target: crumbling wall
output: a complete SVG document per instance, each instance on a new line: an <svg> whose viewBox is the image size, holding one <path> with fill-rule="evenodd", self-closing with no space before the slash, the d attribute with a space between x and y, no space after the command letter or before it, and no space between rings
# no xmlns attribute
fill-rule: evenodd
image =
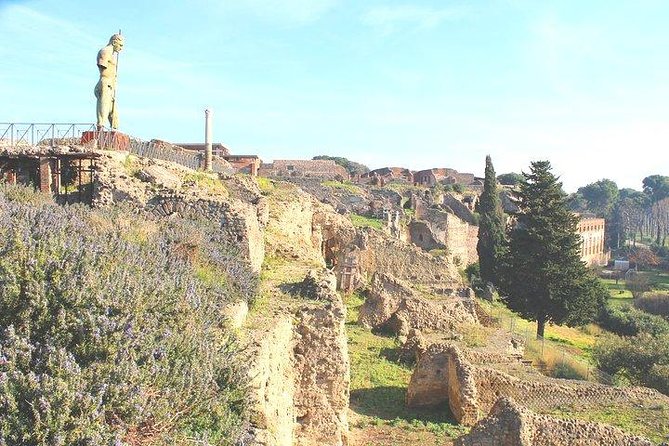
<svg viewBox="0 0 669 446"><path fill-rule="evenodd" d="M576 420L566 420L534 413L519 405L509 398L500 398L491 410L488 416L473 427L469 433L455 440L455 446L479 446L483 445L498 446L568 446L575 445L608 446L651 446L652 442L645 438L629 434L617 428L603 424Z"/></svg>
<svg viewBox="0 0 669 446"><path fill-rule="evenodd" d="M407 406L412 407L430 407L447 402L455 419L459 422L466 425L473 425L478 419L477 388L474 378L473 367L463 358L459 349L453 345L447 344L433 344L420 358L412 375L407 392Z"/></svg>
<svg viewBox="0 0 669 446"><path fill-rule="evenodd" d="M345 327L345 306L336 291L336 279L332 273L311 272L295 291L307 300L299 303L292 313L278 308L269 321L265 321L264 328L253 333L253 340L248 347L250 391L249 427L244 444L263 446L314 446L319 445L342 446L347 444L348 432L347 416L349 400L350 368Z"/></svg>
<svg viewBox="0 0 669 446"><path fill-rule="evenodd" d="M360 310L359 323L370 328L388 328L398 335L406 335L411 328L421 330L429 329L445 331L452 330L457 323L478 323L475 308L471 298L454 295L447 297L425 297L414 291L407 285L389 275L377 272L373 277L371 287L366 300Z"/></svg>
<svg viewBox="0 0 669 446"><path fill-rule="evenodd" d="M249 426L246 433L245 444L260 446L291 446L293 442L293 435L295 416L294 406L295 376L292 351L293 347L293 326L290 314L283 314L276 317L268 330L257 333L247 347L248 379L248 412Z"/></svg>
<svg viewBox="0 0 669 446"><path fill-rule="evenodd" d="M479 413L487 413L501 396L513 397L532 409L553 409L567 404L589 406L612 404L639 404L643 403L662 404L669 404L669 398L652 389L636 387L624 388L607 386L584 381L552 379L536 373L536 378L531 380L519 378L490 367L472 364L467 358L487 364L497 361L495 357L485 353L469 354L450 344L433 344L420 358L411 379L407 394L407 402L413 406L421 406L430 405L434 402L448 401L449 406L457 421L466 425L472 425L477 422ZM438 395L435 389L442 389Z"/></svg>
<svg viewBox="0 0 669 446"><path fill-rule="evenodd" d="M294 354L295 360L296 390L294 399L296 418L296 427L295 431L296 445L329 445L338 446L347 444L348 432L347 414L349 401L350 367L345 326L345 306L336 292L336 277L330 273L320 276L311 274L305 282L315 284L306 286L311 289L315 300L326 301L325 306L303 308L297 314Z"/></svg>
<svg viewBox="0 0 669 446"><path fill-rule="evenodd" d="M615 387L583 381L545 378L540 375L534 380L521 379L498 370L487 367L474 367L474 377L478 392L478 406L483 413L488 412L500 396L507 396L523 402L527 407L538 410L550 409L569 404L582 406L614 404L621 403L629 404L633 402L650 401L669 403L669 398L651 389L636 387Z"/></svg>
<svg viewBox="0 0 669 446"><path fill-rule="evenodd" d="M427 207L423 200L414 196L412 200L416 211L416 219L409 224L409 231L412 243L426 250L439 249L445 248L451 261L456 264L465 265L476 262L478 258L476 247L478 236L478 229L448 210L437 207Z"/></svg>
<svg viewBox="0 0 669 446"><path fill-rule="evenodd" d="M359 229L354 239L348 244L350 253L354 249L362 277L362 282L368 282L375 272L385 273L404 281L427 286L444 287L455 289L463 287L463 283L457 269L447 258L434 256L417 247L371 229Z"/></svg>
<svg viewBox="0 0 669 446"><path fill-rule="evenodd" d="M212 190L200 186L192 178L195 173L191 170L182 166L164 161L136 158L128 165L128 155L111 152L102 152L94 180L93 205L97 207L107 206L119 202L149 211L157 217L163 218L175 214L197 219L203 219L219 223L223 240L239 250L240 254L249 261L255 272L259 271L265 256L264 235L264 226L267 219L265 201L257 191L251 190L231 196L223 180L218 184L218 188ZM229 179L235 190L245 189L245 185L234 179ZM205 182L216 183L219 178L213 175L206 177Z"/></svg>

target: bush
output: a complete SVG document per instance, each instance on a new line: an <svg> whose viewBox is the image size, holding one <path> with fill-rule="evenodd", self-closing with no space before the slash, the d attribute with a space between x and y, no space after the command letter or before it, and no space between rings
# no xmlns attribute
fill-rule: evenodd
<svg viewBox="0 0 669 446"><path fill-rule="evenodd" d="M115 209L107 212L78 207L61 208L50 203L28 204L31 200L8 200L0 195L0 413L0 444L43 445L87 445L131 443L151 445L180 443L186 439L214 444L234 444L241 422L245 390L235 358L235 338L226 328L221 314L222 304L233 299L247 298L254 293L254 275L224 246L216 243L216 235L205 237L197 222L172 220L153 233L139 230L146 218ZM220 274L219 282L199 280L196 268L204 263Z"/></svg>
<svg viewBox="0 0 669 446"><path fill-rule="evenodd" d="M611 332L621 336L635 336L641 333L646 333L653 336L657 336L669 334L669 323L661 317L647 313L630 306L615 307L611 306L607 306L601 313L599 317L598 324L603 328Z"/></svg>
<svg viewBox="0 0 669 446"><path fill-rule="evenodd" d="M667 318L669 318L669 294L665 293L652 293L654 294L649 294L634 300L634 306L639 309L649 313Z"/></svg>
<svg viewBox="0 0 669 446"><path fill-rule="evenodd" d="M664 335L656 337L643 333L633 337L608 336L596 344L593 350L593 355L598 367L605 372L619 377L623 380L635 385L642 385L654 388L669 395L669 335Z"/></svg>

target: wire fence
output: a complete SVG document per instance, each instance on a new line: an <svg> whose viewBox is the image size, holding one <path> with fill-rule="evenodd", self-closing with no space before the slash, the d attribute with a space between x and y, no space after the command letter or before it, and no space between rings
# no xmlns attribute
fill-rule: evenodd
<svg viewBox="0 0 669 446"><path fill-rule="evenodd" d="M536 323L532 323L516 316L511 316L499 309L491 315L497 326L509 332L511 338L522 338L524 345L524 360L545 375L559 378L580 379L610 385L616 384L615 377L600 370L586 358L588 346L582 346L569 344L570 341L559 337L554 337L549 334L541 339L536 337Z"/></svg>

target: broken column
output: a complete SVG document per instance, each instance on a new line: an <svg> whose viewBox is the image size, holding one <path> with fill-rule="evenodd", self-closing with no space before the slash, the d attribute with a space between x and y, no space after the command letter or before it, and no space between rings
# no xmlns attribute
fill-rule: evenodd
<svg viewBox="0 0 669 446"><path fill-rule="evenodd" d="M211 124L212 112L210 109L206 109L205 112L205 156L204 171L212 171L212 126Z"/></svg>

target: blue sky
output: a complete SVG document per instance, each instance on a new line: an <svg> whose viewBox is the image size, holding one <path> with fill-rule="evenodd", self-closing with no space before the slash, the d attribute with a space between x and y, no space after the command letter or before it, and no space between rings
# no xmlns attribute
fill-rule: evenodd
<svg viewBox="0 0 669 446"><path fill-rule="evenodd" d="M413 168L449 167L482 175L485 155L490 153L498 173L526 170L531 160L550 159L568 191L607 176L625 187L640 188L643 176L669 173L669 0L559 0L383 1L321 0L200 0L161 2L115 0L108 3L60 0L0 1L0 122L93 122L95 113L93 88L97 80L96 53L119 27L127 40L119 62L118 98L122 131L146 139L157 138L174 142L203 140L203 109L214 109L214 137L236 153L258 153L264 160L312 157L319 154L341 155L374 167L397 165Z"/></svg>

